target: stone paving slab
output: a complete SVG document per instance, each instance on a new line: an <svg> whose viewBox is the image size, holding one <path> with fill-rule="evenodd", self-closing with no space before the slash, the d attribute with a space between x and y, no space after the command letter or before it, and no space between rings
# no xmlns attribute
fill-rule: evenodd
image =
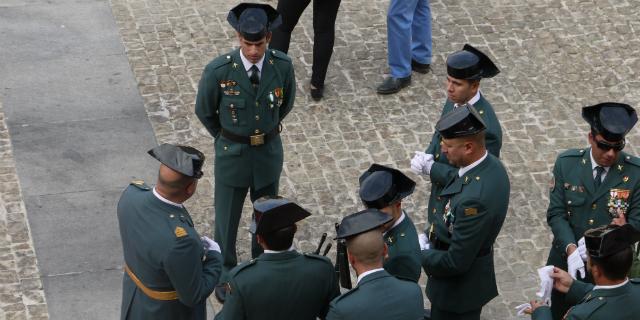
<svg viewBox="0 0 640 320"><path fill-rule="evenodd" d="M0 104L0 319L48 319L47 305L33 244L19 182L15 168L15 161L13 157L12 145L1 102Z"/></svg>
<svg viewBox="0 0 640 320"><path fill-rule="evenodd" d="M495 108L504 130L502 157L510 175L512 189L508 216L495 246L495 261L500 295L483 309L483 319L515 319L514 306L533 298L536 290L536 269L544 264L551 238L545 219L548 197L547 185L555 156L565 148L586 146L587 127L578 114L582 106L608 100L637 104L640 85L637 74L640 59L634 55L640 41L639 1L561 0L524 1L520 0L432 0L434 54L432 72L426 75L414 74L412 86L396 95L379 97L374 91L386 70L386 13L388 1L343 0L338 17L335 49L326 82L326 99L314 103L308 95L312 56L311 7L303 16L293 35L290 53L294 61L298 82L298 93L295 108L284 122L285 165L281 180L281 194L294 199L314 213L299 229L295 245L303 251L313 250L322 232L332 232L334 222L362 207L357 198L357 176L373 162L395 166L406 172L418 182L417 191L405 204L418 228L424 228L429 181L409 172L409 162L415 150L425 150L444 103L445 57L468 41L492 56L503 72L495 78L482 81L482 91ZM213 159L212 141L193 113L196 90L202 69L207 62L237 45L234 31L226 22L227 11L238 2L225 0L111 0L112 8L134 73L158 142L176 142L195 145ZM188 204L200 231L211 234L213 193L211 160L196 196ZM241 259L249 259L250 236L247 232L250 208L247 200L238 242ZM628 136L628 152L636 154L640 135L637 129Z"/></svg>

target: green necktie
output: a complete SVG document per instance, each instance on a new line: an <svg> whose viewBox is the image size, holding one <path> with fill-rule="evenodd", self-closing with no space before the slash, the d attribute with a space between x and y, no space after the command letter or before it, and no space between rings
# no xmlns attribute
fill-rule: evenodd
<svg viewBox="0 0 640 320"><path fill-rule="evenodd" d="M604 168L600 166L596 166L596 170L595 183L596 190L601 184L602 180L602 176L605 171L605 169Z"/></svg>
<svg viewBox="0 0 640 320"><path fill-rule="evenodd" d="M251 73L249 79L254 88L257 88L259 85L260 79L259 74L259 70L257 66L255 65L253 65L250 69Z"/></svg>

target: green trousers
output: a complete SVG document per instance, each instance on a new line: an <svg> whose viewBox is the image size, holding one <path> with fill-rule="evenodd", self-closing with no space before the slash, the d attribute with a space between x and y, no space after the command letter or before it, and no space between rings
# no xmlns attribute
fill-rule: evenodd
<svg viewBox="0 0 640 320"><path fill-rule="evenodd" d="M263 196L276 196L278 192L278 182L269 185L263 188L256 190L251 187L232 187L216 180L215 185L214 197L215 217L215 229L214 238L219 244L221 248L223 259L223 268L219 283L228 282L228 272L237 265L237 259L236 246L237 234L243 206L248 191L252 202ZM256 238L252 234L252 258L259 256L264 251L258 244Z"/></svg>

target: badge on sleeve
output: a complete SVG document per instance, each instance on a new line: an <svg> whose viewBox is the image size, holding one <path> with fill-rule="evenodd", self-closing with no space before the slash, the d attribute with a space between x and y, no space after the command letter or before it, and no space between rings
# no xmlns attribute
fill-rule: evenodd
<svg viewBox="0 0 640 320"><path fill-rule="evenodd" d="M187 236L188 233L187 232L184 228L177 226L179 227L176 227L174 232L177 238L181 238L182 237Z"/></svg>
<svg viewBox="0 0 640 320"><path fill-rule="evenodd" d="M477 214L477 208L465 208L464 211L465 216L472 216Z"/></svg>

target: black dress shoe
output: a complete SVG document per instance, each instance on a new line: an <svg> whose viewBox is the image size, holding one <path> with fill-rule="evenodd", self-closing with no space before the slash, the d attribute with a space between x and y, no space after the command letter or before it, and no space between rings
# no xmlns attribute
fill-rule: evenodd
<svg viewBox="0 0 640 320"><path fill-rule="evenodd" d="M409 86L411 83L411 76L403 78L398 78L390 77L385 80L382 84L377 87L377 93L382 94L391 94L399 92L403 88Z"/></svg>
<svg viewBox="0 0 640 320"><path fill-rule="evenodd" d="M425 74L429 72L430 70L430 64L426 64L420 63L412 59L411 64L412 70L419 73Z"/></svg>
<svg viewBox="0 0 640 320"><path fill-rule="evenodd" d="M316 101L320 101L323 97L323 93L324 87L322 86L315 87L315 89L312 85L310 88L310 94L313 100Z"/></svg>
<svg viewBox="0 0 640 320"><path fill-rule="evenodd" d="M214 295L216 299L219 303L224 304L224 303L226 299L226 295L229 289L229 283L226 282L217 284L214 290Z"/></svg>

